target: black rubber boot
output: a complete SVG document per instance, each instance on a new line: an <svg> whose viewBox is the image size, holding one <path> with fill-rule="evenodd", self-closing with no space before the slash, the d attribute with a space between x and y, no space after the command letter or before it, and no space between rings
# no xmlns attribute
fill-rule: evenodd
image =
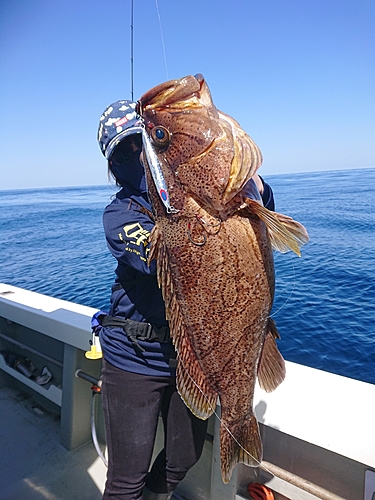
<svg viewBox="0 0 375 500"><path fill-rule="evenodd" d="M143 495L142 499L145 500L170 500L172 497L173 493L155 493L151 491L145 486L143 491Z"/></svg>

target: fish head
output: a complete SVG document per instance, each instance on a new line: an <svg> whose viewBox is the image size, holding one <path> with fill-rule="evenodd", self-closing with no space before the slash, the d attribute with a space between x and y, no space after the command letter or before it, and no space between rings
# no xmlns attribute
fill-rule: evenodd
<svg viewBox="0 0 375 500"><path fill-rule="evenodd" d="M143 118L146 132L158 157L165 176L170 172L184 189L202 205L220 211L238 193L259 167L262 161L261 153L256 145L235 120L218 110L214 105L209 87L202 75L190 76L168 81L153 88L144 94L139 101L139 112Z"/></svg>

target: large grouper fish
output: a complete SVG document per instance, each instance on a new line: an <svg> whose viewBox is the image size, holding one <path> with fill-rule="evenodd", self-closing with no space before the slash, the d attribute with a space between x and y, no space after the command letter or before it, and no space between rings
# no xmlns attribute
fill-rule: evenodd
<svg viewBox="0 0 375 500"><path fill-rule="evenodd" d="M305 228L290 217L269 211L263 206L259 196L250 194L256 189L243 189L262 163L262 155L257 146L236 121L215 107L208 86L201 74L162 83L145 93L138 102L138 110L144 122L143 154L149 194L155 217L155 226L151 236L150 259L157 259L158 280L162 290L172 339L177 352L177 388L184 402L197 418L206 419L214 413L219 397L221 408L220 445L222 478L225 483L229 481L236 463L242 462L250 466L259 466L262 459L262 445L257 421L253 411L253 397L256 377L262 389L272 392L285 378L285 365L276 343L278 333L274 322L270 317L275 288L273 248L283 252L291 249L299 255L299 247L309 240Z"/></svg>

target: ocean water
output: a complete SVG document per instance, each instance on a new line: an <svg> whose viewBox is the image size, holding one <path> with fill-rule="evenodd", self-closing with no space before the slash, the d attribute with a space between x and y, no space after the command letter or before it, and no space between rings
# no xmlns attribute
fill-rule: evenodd
<svg viewBox="0 0 375 500"><path fill-rule="evenodd" d="M375 384L375 169L350 170L266 176L274 191L277 211L289 215L306 226L311 240L302 250L301 259L291 252L286 254L275 253L276 281L276 296L272 315L282 336L278 346L287 360ZM116 191L113 186L14 190L0 191L0 281L30 290L101 309L108 309L111 285L114 279L115 260L108 252L101 223L102 211Z"/></svg>

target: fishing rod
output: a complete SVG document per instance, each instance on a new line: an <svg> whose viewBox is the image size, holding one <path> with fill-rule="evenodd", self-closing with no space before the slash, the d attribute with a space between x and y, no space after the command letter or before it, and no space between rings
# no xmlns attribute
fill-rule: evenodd
<svg viewBox="0 0 375 500"><path fill-rule="evenodd" d="M130 54L131 76L131 99L133 102L134 98L134 60L133 56L134 46L134 34L133 30L134 12L134 0L131 0L131 12L130 33L131 37L130 44L131 44L130 49Z"/></svg>
<svg viewBox="0 0 375 500"><path fill-rule="evenodd" d="M130 25L130 68L131 78L130 76L131 82L131 100L134 101L134 0L131 0ZM163 53L166 76L167 80L169 79L168 72L164 39L159 8L157 0L155 0L155 3L158 20L160 30L160 34Z"/></svg>

